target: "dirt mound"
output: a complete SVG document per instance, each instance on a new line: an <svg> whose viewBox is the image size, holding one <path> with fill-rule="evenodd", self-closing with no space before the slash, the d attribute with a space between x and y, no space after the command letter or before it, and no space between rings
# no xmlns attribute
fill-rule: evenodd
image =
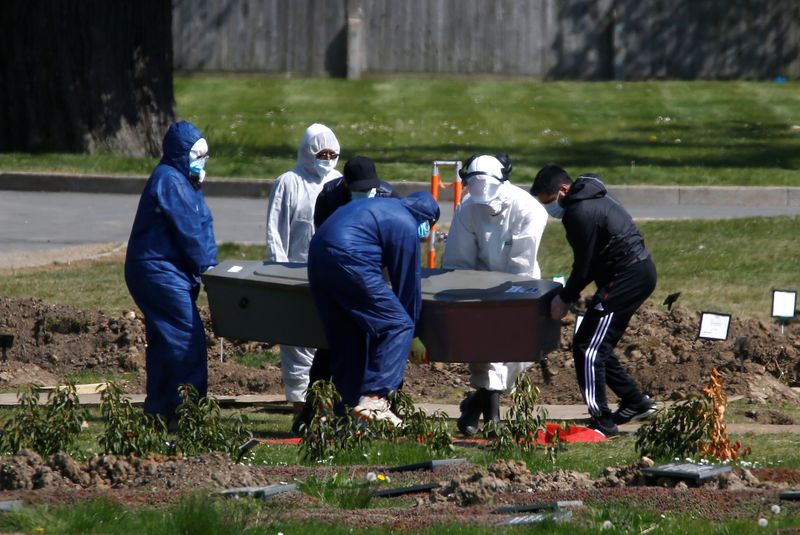
<svg viewBox="0 0 800 535"><path fill-rule="evenodd" d="M647 303L635 316L618 346L618 357L647 393L659 400L676 399L684 395L699 393L714 366L723 373L727 395L742 395L753 402L800 403L800 395L789 387L797 386L800 373L800 326L790 323L782 334L779 327L762 321L733 318L729 341L711 342L697 339L699 315L678 306L671 311ZM117 317L94 311L46 303L40 300L0 298L0 332L14 333L15 343L8 353L9 362L0 364L0 389L11 390L26 383L53 384L65 376L79 371L94 370L101 372L142 372L124 388L129 392L144 393L145 330L141 315L131 311ZM280 364L265 364L258 369L241 366L232 358L245 353L266 352L273 347L269 344L224 340L225 363L219 361L219 339L213 335L207 310L202 310L209 345L209 390L218 395L282 393ZM421 366L408 365L404 387L414 398L429 401L457 402L470 385L467 365L435 363ZM548 358L549 370L554 374L549 384L545 382L540 368L536 366L528 372L541 390L542 403L582 403L576 384L570 348L575 319L565 318L560 348Z"/></svg>
<svg viewBox="0 0 800 535"><path fill-rule="evenodd" d="M22 450L16 456L0 458L0 490L26 490L56 488L136 488L152 490L171 490L183 492L205 489L218 489L269 484L272 478L262 468L232 463L227 454L213 453L190 459L170 458L137 458L111 455L95 456L84 463L79 463L66 454L58 453L45 460L31 450Z"/></svg>
<svg viewBox="0 0 800 535"><path fill-rule="evenodd" d="M711 368L718 368L725 380L725 390L728 395L741 395L754 402L800 403L800 395L789 387L800 385L800 329L797 324L788 325L782 335L779 325L756 320L732 318L729 341L706 341L697 338L700 315L678 306L670 311L647 302L633 317L627 330L617 347L617 356L622 364L640 384L645 392L660 400L676 399L689 394L697 394L708 381ZM581 399L576 384L571 352L571 340L574 329L574 317L565 318L560 349L552 353L548 358L549 369L556 374L549 385L545 382L538 366L529 372L542 392L542 401L546 403L580 403Z"/></svg>
<svg viewBox="0 0 800 535"><path fill-rule="evenodd" d="M448 502L464 506L495 503L507 494L523 493L576 492L589 489L654 487L673 488L677 490L689 489L690 485L681 480L670 478L651 478L642 473L643 468L655 466L653 461L645 457L638 461L624 467L606 467L595 480L586 473L562 469L547 473L531 473L524 462L499 460L489 465L486 470L480 469L476 471L471 466L448 481L440 483L440 487L431 492L428 500L432 503ZM759 489L765 490L784 489L800 475L800 470L783 468L780 474L768 469L761 469L762 480L747 469L736 468L731 471L706 479L700 487L709 490L737 491Z"/></svg>

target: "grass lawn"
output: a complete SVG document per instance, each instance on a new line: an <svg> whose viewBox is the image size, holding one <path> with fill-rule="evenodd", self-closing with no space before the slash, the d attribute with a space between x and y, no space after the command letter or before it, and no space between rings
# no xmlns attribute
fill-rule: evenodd
<svg viewBox="0 0 800 535"><path fill-rule="evenodd" d="M782 217L711 221L642 222L640 227L654 256L660 279L652 299L660 303L668 293L681 291L680 304L694 310L714 310L752 318L769 319L771 303L771 288L796 288L800 281L797 269L800 264L800 241L796 239L796 229L800 227L800 217ZM71 304L77 307L99 309L113 314L134 307L124 282L121 258L78 264L0 272L0 295L11 297L34 297L57 303ZM539 255L544 277L568 273L572 262L572 255L564 237L563 226L554 223L547 227ZM225 244L219 248L219 258L263 259L263 247ZM201 304L206 303L204 292L200 300Z"/></svg>
<svg viewBox="0 0 800 535"><path fill-rule="evenodd" d="M199 126L210 142L212 157L208 165L209 177L273 178L294 164L297 146L305 128L312 122L322 122L334 129L342 145L342 159L363 154L377 160L379 173L388 180L429 180L432 159L463 159L475 152L509 152L515 164L514 180L528 183L541 165L555 161L574 174L595 170L610 184L676 184L795 185L800 163L800 94L793 85L764 82L540 82L508 80L396 78L353 81L321 79L285 79L251 76L200 76L175 78L177 114ZM1 170L35 170L148 175L155 161L110 155L24 154L0 154Z"/></svg>

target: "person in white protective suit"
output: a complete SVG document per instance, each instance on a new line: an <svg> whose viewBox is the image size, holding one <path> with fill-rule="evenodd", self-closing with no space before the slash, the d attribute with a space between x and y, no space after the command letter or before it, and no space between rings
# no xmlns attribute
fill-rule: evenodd
<svg viewBox="0 0 800 535"><path fill-rule="evenodd" d="M324 184L342 176L335 168L339 157L340 145L332 130L322 124L314 123L307 128L297 151L297 163L293 168L277 178L270 192L266 229L266 256L268 261L307 263L309 245L314 232L314 209L317 198ZM280 349L282 374L287 401L293 402L295 411L299 412L302 408L309 379L309 372L316 349L281 345Z"/></svg>
<svg viewBox="0 0 800 535"><path fill-rule="evenodd" d="M523 189L510 183L511 163L507 155L482 155L469 158L459 173L469 193L455 212L448 236L442 262L444 268L496 271L537 278L541 276L537 253L548 218L546 210ZM488 355L497 358L497 362L470 363L471 385L476 389L461 402L461 415L457 422L458 429L465 435L477 434L481 413L486 421L500 421L500 394L512 390L518 375L526 370L533 363L525 362L502 362L503 355Z"/></svg>

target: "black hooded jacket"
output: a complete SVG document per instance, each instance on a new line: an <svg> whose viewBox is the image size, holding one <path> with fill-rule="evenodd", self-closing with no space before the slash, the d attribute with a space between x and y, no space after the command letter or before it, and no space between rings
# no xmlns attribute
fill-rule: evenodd
<svg viewBox="0 0 800 535"><path fill-rule="evenodd" d="M582 290L593 280L599 288L606 285L615 275L631 265L649 258L650 254L645 247L643 237L628 213L619 202L607 195L607 191L602 181L596 175L586 174L580 176L573 184L562 201L565 211L562 219L568 241L573 249L574 261L569 279L560 295L563 301L572 302L578 299Z"/></svg>

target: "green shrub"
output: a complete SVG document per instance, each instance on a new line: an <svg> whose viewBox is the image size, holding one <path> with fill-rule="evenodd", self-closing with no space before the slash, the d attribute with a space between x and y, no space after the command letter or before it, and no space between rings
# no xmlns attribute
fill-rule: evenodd
<svg viewBox="0 0 800 535"><path fill-rule="evenodd" d="M245 428L246 420L239 414L235 415L232 423L226 423L222 421L221 412L217 400L206 397L199 399L197 390L191 385L186 384L179 387L182 402L175 411L178 417L178 430L175 449L189 456L196 455L210 451L223 451L232 455L238 452L239 445L251 436Z"/></svg>
<svg viewBox="0 0 800 535"><path fill-rule="evenodd" d="M491 441L491 448L496 451L509 451L515 449L519 449L527 453L537 447L534 440L540 430L544 430L548 412L538 405L539 393L538 388L532 385L527 374L520 374L516 380L514 389L511 395L512 399L507 415L506 422L495 425L492 421L484 428L484 432ZM554 453L555 449L550 449L550 454Z"/></svg>
<svg viewBox="0 0 800 535"><path fill-rule="evenodd" d="M61 451L69 452L81 430L82 425L86 418L86 411L80 407L78 396L74 383L67 383L48 393L46 405L41 405L39 401L42 388L30 384L18 397L19 404L14 408L10 418L3 427L3 433L0 439L0 447L4 451L14 454L25 448L31 449L43 456L49 456Z"/></svg>
<svg viewBox="0 0 800 535"><path fill-rule="evenodd" d="M706 399L690 398L678 402L666 409L659 412L651 422L643 425L635 432L635 448L641 454L657 459L666 459L690 457L697 455L700 451L701 445L709 441L712 429L711 408L709 403Z"/></svg>
<svg viewBox="0 0 800 535"><path fill-rule="evenodd" d="M134 407L128 399L123 396L122 389L113 381L108 383L101 395L101 412L105 422L105 428L99 439L100 450L107 454L130 455L144 456L150 453L164 453L167 440L166 426L160 416L153 417L145 414L141 408Z"/></svg>

